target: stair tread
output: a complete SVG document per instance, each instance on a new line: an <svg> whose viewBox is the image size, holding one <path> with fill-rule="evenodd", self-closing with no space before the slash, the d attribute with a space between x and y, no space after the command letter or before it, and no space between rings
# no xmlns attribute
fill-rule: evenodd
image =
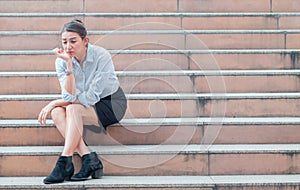
<svg viewBox="0 0 300 190"><path fill-rule="evenodd" d="M190 49L186 50L129 50L123 49L121 50L108 50L110 53L115 54L278 54L295 53L299 53L300 51L299 49L224 49L202 50L194 50ZM52 50L0 50L0 55L53 55L53 54Z"/></svg>
<svg viewBox="0 0 300 190"><path fill-rule="evenodd" d="M188 17L209 17L214 16L219 17L224 16L228 17L229 16L243 17L248 16L266 16L270 17L285 16L299 16L300 14L299 12L272 12L274 13L266 12L222 12L216 13L212 12L204 13L182 12L183 13L165 12L139 12L141 13L133 12L128 12L130 13L125 12L107 13L109 12L101 13L82 13L76 12L78 13L2 13L1 12L0 17L71 17L78 16L76 17L82 16L89 17L87 16L100 17L111 17L115 16L124 17L183 17L181 16Z"/></svg>
<svg viewBox="0 0 300 190"><path fill-rule="evenodd" d="M139 76L187 76L185 75L192 76L247 76L276 75L299 75L300 73L300 69L273 69L269 70L165 70L159 71L155 70L147 71L149 70L143 71L116 71L117 76L126 76L130 77ZM13 77L22 76L31 77L29 76L36 77L55 77L57 76L56 72L52 71L47 71L17 72L14 71L10 72L0 72L0 77Z"/></svg>
<svg viewBox="0 0 300 190"><path fill-rule="evenodd" d="M296 34L300 33L300 30L296 29L239 29L232 29L224 30L220 29L212 30L196 30L198 29L192 30L182 30L176 29L172 30L164 29L166 30L152 29L149 29L145 30L89 30L88 34L91 35L100 35L107 34L111 35L118 34ZM29 31L20 31L14 30L16 31L0 31L0 35L6 36L25 35L58 35L61 33L58 31L49 30L43 31L39 31L35 30Z"/></svg>
<svg viewBox="0 0 300 190"><path fill-rule="evenodd" d="M259 93L154 93L132 94L126 94L128 100L191 100L195 99L196 100L200 98L203 99L222 99L226 100L233 99L266 99L289 98L300 98L300 92L272 92L266 93L263 92ZM21 94L0 94L0 101L30 101L47 100L51 100L56 99L62 96L59 94Z"/></svg>
<svg viewBox="0 0 300 190"><path fill-rule="evenodd" d="M258 154L275 154L300 153L300 144L215 144L211 145L207 144L179 144L177 145L126 145L118 146L114 145L96 146L89 146L92 150L102 155L124 155L165 154L230 154L251 154L249 153ZM0 156L18 156L22 155L31 156L41 156L58 155L63 151L63 146L0 146Z"/></svg>
<svg viewBox="0 0 300 190"><path fill-rule="evenodd" d="M233 175L211 176L105 176L101 179L95 180L90 180L78 182L67 182L56 184L50 185L46 185L42 182L45 177L0 177L0 188L37 188L48 187L63 188L90 187L113 187L118 188L133 187L141 187L139 188L148 187L190 187L188 188L196 187L203 187L226 186L242 185L253 186L276 185L298 185L300 182L300 175L294 174L296 175Z"/></svg>
<svg viewBox="0 0 300 190"><path fill-rule="evenodd" d="M185 125L244 125L300 125L300 117L191 117L189 118L124 118L120 123L121 125L144 126L152 126L157 125L161 126L180 125L184 126ZM2 119L0 122L0 128L3 127L38 127L40 126L37 119ZM54 126L53 121L49 119L46 126Z"/></svg>

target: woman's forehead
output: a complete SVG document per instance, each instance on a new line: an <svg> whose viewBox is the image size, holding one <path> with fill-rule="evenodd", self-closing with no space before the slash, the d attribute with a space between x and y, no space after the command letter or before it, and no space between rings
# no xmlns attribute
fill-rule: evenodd
<svg viewBox="0 0 300 190"><path fill-rule="evenodd" d="M79 34L75 32L70 32L66 31L64 32L63 32L61 36L63 40L72 39L80 38Z"/></svg>

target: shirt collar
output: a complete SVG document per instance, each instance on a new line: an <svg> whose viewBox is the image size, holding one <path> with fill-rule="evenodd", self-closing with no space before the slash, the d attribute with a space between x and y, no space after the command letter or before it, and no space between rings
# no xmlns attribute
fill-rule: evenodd
<svg viewBox="0 0 300 190"><path fill-rule="evenodd" d="M91 44L89 42L87 45L87 53L86 58L83 64L90 62L93 62L93 50L91 49L93 49ZM73 57L72 60L73 63L78 63L79 64L77 60Z"/></svg>
<svg viewBox="0 0 300 190"><path fill-rule="evenodd" d="M87 53L85 62L93 62L93 50L91 49L93 49L91 44L89 42L87 48Z"/></svg>

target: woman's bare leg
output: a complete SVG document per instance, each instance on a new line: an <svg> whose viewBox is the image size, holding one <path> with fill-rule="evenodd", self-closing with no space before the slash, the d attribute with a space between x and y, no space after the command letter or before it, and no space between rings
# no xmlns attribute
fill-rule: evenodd
<svg viewBox="0 0 300 190"><path fill-rule="evenodd" d="M66 117L65 124L66 128L65 133L65 144L64 149L62 153L63 156L71 156L78 148L80 152L80 155L82 155L90 153L89 149L88 148L85 144L82 138L83 128L83 124L89 124L98 125L98 121L94 108L90 107L91 108L86 108L80 104L71 104L66 107L66 112L65 110Z"/></svg>
<svg viewBox="0 0 300 190"><path fill-rule="evenodd" d="M61 135L65 138L66 130L66 109L63 107L57 107L52 110L51 115L52 119L54 122ZM76 148L75 152L76 152L81 156L85 154L89 153L89 151L84 142L82 138L81 139L77 147Z"/></svg>

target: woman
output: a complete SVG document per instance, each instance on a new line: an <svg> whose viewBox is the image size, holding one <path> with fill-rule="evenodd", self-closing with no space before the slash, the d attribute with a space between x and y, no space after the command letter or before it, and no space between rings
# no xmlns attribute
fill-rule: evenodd
<svg viewBox="0 0 300 190"><path fill-rule="evenodd" d="M37 119L41 125L46 123L46 117L50 114L57 128L65 140L63 151L59 157L55 167L50 175L44 179L44 184L59 183L68 180L78 181L87 179L91 176L94 178L101 178L103 174L103 166L96 153L89 150L82 137L84 125L94 125L105 128L109 125L116 123L121 120L125 113L127 106L127 102L124 93L120 87L117 76L116 76L110 54L105 49L90 44L87 35L86 29L82 22L78 20L74 20L65 24L61 32L62 45L63 49L56 48L53 51L57 58L55 63L62 94L62 99L52 101L42 109ZM74 167L72 161L73 152L77 152L82 159L82 166L79 172L74 175Z"/></svg>

